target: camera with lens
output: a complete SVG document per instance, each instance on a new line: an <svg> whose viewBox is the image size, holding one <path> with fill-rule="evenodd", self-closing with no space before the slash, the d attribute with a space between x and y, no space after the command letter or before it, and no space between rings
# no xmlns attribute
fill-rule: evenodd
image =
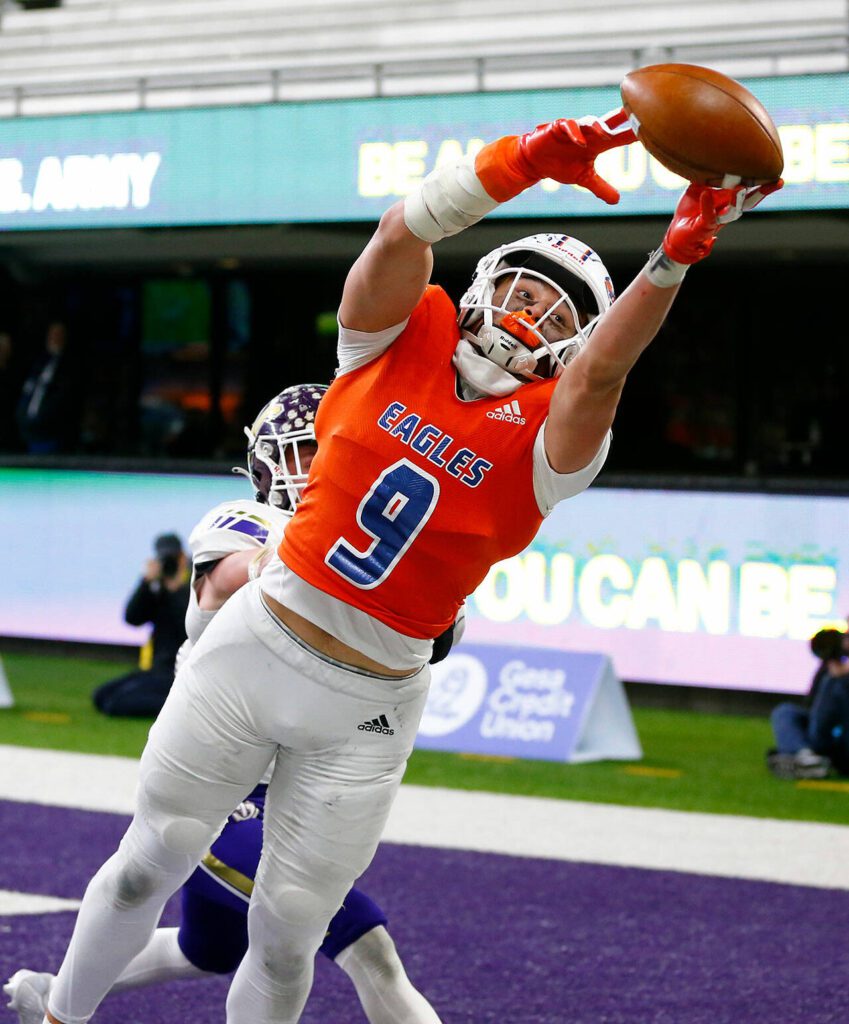
<svg viewBox="0 0 849 1024"><path fill-rule="evenodd" d="M167 555L160 560L161 570L163 577L169 578L174 576L178 570L178 560L176 556L172 555Z"/></svg>
<svg viewBox="0 0 849 1024"><path fill-rule="evenodd" d="M178 574L180 567L180 557L182 553L182 545L180 539L174 534L165 534L156 538L154 545L155 554L160 566L161 576L165 579L170 579Z"/></svg>
<svg viewBox="0 0 849 1024"><path fill-rule="evenodd" d="M812 653L819 659L824 661L841 659L845 655L844 641L847 635L836 629L822 629L811 638L810 644Z"/></svg>

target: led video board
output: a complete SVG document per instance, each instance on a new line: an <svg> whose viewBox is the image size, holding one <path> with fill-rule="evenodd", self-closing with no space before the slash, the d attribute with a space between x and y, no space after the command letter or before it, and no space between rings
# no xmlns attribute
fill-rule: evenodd
<svg viewBox="0 0 849 1024"><path fill-rule="evenodd" d="M480 148L485 142L557 117L604 113L621 102L615 87L282 103L248 106L0 119L0 230L270 223L372 221L440 162ZM849 207L849 74L757 78L746 82L771 113L779 129L786 157L785 189L769 201L770 211ZM493 214L514 217L639 215L670 212L683 183L636 145L600 156L598 167L623 194L619 206L609 207L577 187L545 181Z"/></svg>
<svg viewBox="0 0 849 1024"><path fill-rule="evenodd" d="M557 507L524 554L498 564L469 601L467 641L607 653L623 679L796 693L804 691L816 665L806 642L820 627L842 621L849 610L849 544L844 527L849 513L849 498L628 490L595 487ZM130 644L143 642L147 633L122 622L123 605L136 583L158 533L175 531L185 539L194 524L213 504L248 495L245 481L237 478L0 469L0 532L9 541L0 548L0 635Z"/></svg>

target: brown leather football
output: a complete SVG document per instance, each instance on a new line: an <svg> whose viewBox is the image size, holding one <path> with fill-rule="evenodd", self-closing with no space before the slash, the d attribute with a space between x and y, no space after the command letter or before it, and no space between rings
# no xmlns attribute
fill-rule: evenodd
<svg viewBox="0 0 849 1024"><path fill-rule="evenodd" d="M760 102L740 83L712 69L694 65L671 63L638 68L625 76L620 88L624 107L638 124L637 133L646 150L670 170L693 182L712 185L733 184L726 176L735 176L748 186L773 181L780 177L784 162L780 139L771 118Z"/></svg>

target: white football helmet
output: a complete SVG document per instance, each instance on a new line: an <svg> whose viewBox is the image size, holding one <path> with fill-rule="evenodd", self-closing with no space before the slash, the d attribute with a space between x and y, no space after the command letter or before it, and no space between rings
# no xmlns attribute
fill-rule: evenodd
<svg viewBox="0 0 849 1024"><path fill-rule="evenodd" d="M598 254L578 239L559 234L536 234L505 244L487 254L479 261L470 286L460 300L458 322L464 337L473 344L490 360L512 374L530 380L558 376L587 341L600 316L611 306L615 296L611 279ZM533 277L554 288L560 296L535 324L506 308L520 277ZM571 337L553 342L545 338L539 328L564 303L571 312L578 331ZM500 306L492 301L497 285L508 275L514 277ZM503 322L494 324L494 314Z"/></svg>

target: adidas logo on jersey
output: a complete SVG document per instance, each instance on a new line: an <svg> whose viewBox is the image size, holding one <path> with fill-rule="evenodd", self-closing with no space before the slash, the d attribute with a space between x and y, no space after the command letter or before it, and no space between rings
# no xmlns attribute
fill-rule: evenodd
<svg viewBox="0 0 849 1024"><path fill-rule="evenodd" d="M362 723L358 727L358 731L372 732L390 736L394 734L394 729L390 728L388 720L385 714L381 714L379 717Z"/></svg>
<svg viewBox="0 0 849 1024"><path fill-rule="evenodd" d="M521 410L517 400L514 400L494 410L486 413L486 417L496 420L513 423L520 425L525 424L526 420L521 414Z"/></svg>

